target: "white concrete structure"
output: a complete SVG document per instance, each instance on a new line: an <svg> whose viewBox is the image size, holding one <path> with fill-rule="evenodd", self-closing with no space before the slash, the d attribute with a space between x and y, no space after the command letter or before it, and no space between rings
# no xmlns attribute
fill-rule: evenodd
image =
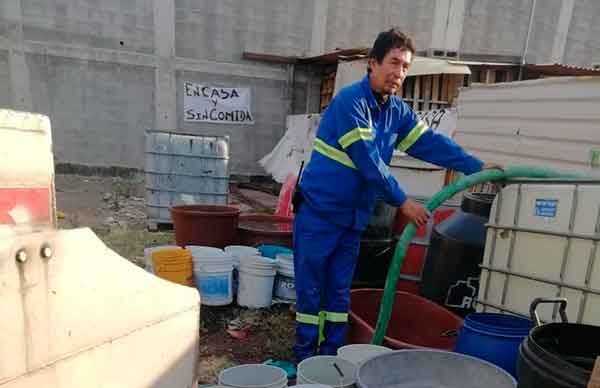
<svg viewBox="0 0 600 388"><path fill-rule="evenodd" d="M0 388L72 387L195 388L198 357L200 300L197 290L160 279L138 267L109 249L88 229L58 231L18 232L14 229L0 226L0 314L3 318L0 325Z"/></svg>

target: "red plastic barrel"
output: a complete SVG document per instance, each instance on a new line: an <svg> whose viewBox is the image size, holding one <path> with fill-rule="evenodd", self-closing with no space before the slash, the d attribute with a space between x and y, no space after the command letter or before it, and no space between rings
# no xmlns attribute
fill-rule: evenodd
<svg viewBox="0 0 600 388"><path fill-rule="evenodd" d="M396 349L432 348L451 351L455 348L456 335L462 324L462 320L459 316L428 300L417 295L398 291L395 296L389 327L383 345ZM383 289L356 289L351 291L350 322L348 336L348 343L370 343L373 335L377 320L383 293Z"/></svg>
<svg viewBox="0 0 600 388"><path fill-rule="evenodd" d="M188 245L199 245L223 248L228 245L236 244L237 240L238 219L240 211L237 207L229 206L203 205L183 205L171 207L171 212L175 233L175 237L177 245L184 247Z"/></svg>
<svg viewBox="0 0 600 388"><path fill-rule="evenodd" d="M433 227L452 215L456 211L457 207L443 206L435 210L432 216L427 224L417 229L415 236L408 248L401 271L400 278L397 289L403 291L418 294L419 287L425 259L429 245ZM400 235L409 221L399 209L396 213L393 232L396 236Z"/></svg>

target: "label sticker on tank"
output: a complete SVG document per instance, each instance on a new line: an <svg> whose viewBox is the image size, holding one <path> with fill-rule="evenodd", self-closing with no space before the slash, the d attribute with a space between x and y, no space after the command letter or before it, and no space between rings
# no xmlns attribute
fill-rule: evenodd
<svg viewBox="0 0 600 388"><path fill-rule="evenodd" d="M558 204L558 199L536 199L535 204L535 216L552 218L556 217L557 210Z"/></svg>

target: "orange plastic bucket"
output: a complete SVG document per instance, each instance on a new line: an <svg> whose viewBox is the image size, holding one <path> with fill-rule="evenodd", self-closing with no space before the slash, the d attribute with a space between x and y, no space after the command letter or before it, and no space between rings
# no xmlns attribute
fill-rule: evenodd
<svg viewBox="0 0 600 388"><path fill-rule="evenodd" d="M153 265L154 273L161 278L180 284L192 287L194 287L193 266L191 253L187 249L175 248L169 248L167 249L154 251L151 255Z"/></svg>

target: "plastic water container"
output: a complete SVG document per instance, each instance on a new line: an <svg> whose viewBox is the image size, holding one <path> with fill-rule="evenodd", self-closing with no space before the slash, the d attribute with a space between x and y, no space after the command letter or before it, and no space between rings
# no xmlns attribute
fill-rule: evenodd
<svg viewBox="0 0 600 388"><path fill-rule="evenodd" d="M271 306L272 300L274 281L277 269L277 261L259 256L254 256L241 261L239 269L239 284L237 296L238 305L253 308L259 308Z"/></svg>
<svg viewBox="0 0 600 388"><path fill-rule="evenodd" d="M274 293L276 297L286 301L296 301L295 281L294 270L293 254L285 253L280 253L275 257L278 263L277 274L275 280Z"/></svg>
<svg viewBox="0 0 600 388"><path fill-rule="evenodd" d="M232 280L233 262L233 257L222 250L214 247L194 246L188 246L187 249L191 252L193 260L194 276L197 287L201 295L202 304L212 306L218 306L230 304L233 300Z"/></svg>
<svg viewBox="0 0 600 388"><path fill-rule="evenodd" d="M338 349L337 356L348 361L359 367L366 361L372 358L381 354L387 353L392 351L391 349L386 347L377 345L369 344L350 344L342 347Z"/></svg>
<svg viewBox="0 0 600 388"><path fill-rule="evenodd" d="M460 330L456 344L456 352L473 356L487 361L502 368L516 377L516 366L518 358L519 346L534 325L531 320L507 314L487 313L472 313L465 318L463 326Z"/></svg>
<svg viewBox="0 0 600 388"><path fill-rule="evenodd" d="M260 253L257 248L249 246L239 245L231 245L224 248L224 251L232 256L234 260L233 264L234 268L233 267L232 283L233 295L236 296L239 282L239 269L240 261L246 257L250 257L260 255Z"/></svg>
<svg viewBox="0 0 600 388"><path fill-rule="evenodd" d="M220 385L237 388L280 388L287 387L288 380L286 372L282 369L277 367L261 364L246 364L225 369L219 374L218 381Z"/></svg>
<svg viewBox="0 0 600 388"><path fill-rule="evenodd" d="M304 360L298 364L297 373L297 382L300 384L323 384L328 385L334 388L348 388L353 387L356 381L356 377L357 369L355 365L348 361L339 357L333 356L315 356Z"/></svg>

